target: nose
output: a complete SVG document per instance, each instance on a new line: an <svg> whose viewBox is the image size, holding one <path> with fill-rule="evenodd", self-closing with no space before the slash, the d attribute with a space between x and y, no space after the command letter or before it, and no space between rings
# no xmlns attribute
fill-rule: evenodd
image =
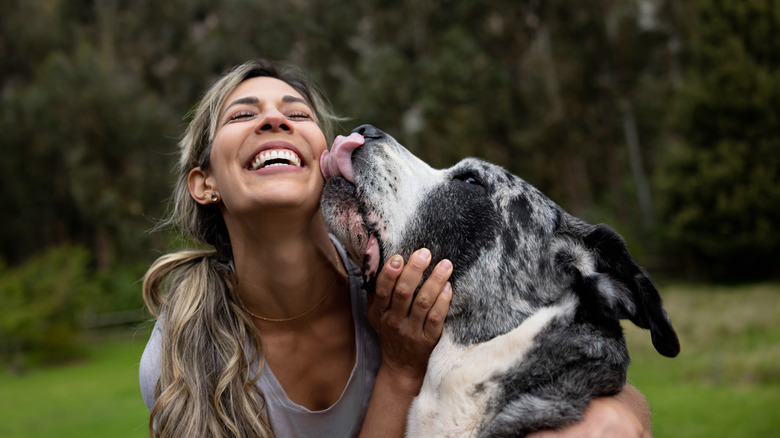
<svg viewBox="0 0 780 438"><path fill-rule="evenodd" d="M385 136L386 134L372 125L368 124L364 124L356 128L351 132L361 134L365 138L379 139Z"/></svg>
<svg viewBox="0 0 780 438"><path fill-rule="evenodd" d="M256 131L260 132L265 131L283 131L290 132L293 130L292 126L281 112L275 108L271 108L265 112L256 127Z"/></svg>

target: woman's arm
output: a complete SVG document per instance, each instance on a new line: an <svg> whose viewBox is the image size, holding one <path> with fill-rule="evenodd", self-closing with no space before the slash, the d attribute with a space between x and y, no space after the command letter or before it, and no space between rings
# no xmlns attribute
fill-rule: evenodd
<svg viewBox="0 0 780 438"><path fill-rule="evenodd" d="M633 386L626 384L621 392L611 397L603 397L593 400L584 414L582 421L560 430L542 431L529 435L528 438L619 438L652 438L649 406L643 395Z"/></svg>
<svg viewBox="0 0 780 438"><path fill-rule="evenodd" d="M407 414L413 398L418 394L427 368L428 358L440 337L452 294L448 280L452 272L452 264L446 260L439 263L414 298L414 292L431 260L430 252L424 248L414 253L405 268L401 256L392 256L377 277L376 293L369 295L368 319L378 333L383 357L361 432L360 437L403 437L405 431Z"/></svg>

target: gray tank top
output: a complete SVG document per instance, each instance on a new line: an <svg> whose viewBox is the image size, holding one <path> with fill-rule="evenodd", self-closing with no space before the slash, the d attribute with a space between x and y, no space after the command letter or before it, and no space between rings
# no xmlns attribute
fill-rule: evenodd
<svg viewBox="0 0 780 438"><path fill-rule="evenodd" d="M365 291L362 290L362 277L359 269L348 259L342 246L331 237L348 271L353 318L355 326L356 361L348 382L339 399L331 406L324 410L312 411L291 401L275 377L269 366L264 366L257 384L266 401L266 414L277 438L298 437L331 437L335 438L356 437L360 432L381 360L381 352L376 334L366 318L367 305ZM160 375L160 352L163 321L158 319L141 359L139 374L141 392L147 408L151 411L155 400L155 387Z"/></svg>

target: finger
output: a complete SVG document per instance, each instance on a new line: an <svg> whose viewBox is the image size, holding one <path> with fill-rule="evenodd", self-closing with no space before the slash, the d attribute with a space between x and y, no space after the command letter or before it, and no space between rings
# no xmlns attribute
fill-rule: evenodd
<svg viewBox="0 0 780 438"><path fill-rule="evenodd" d="M441 337L444 321L446 317L452 297L452 288L451 284L448 280L438 295L427 315L423 329L424 335L430 339L437 340Z"/></svg>
<svg viewBox="0 0 780 438"><path fill-rule="evenodd" d="M422 278L423 273L430 263L431 259L431 254L428 249L422 248L413 253L395 284L392 295L389 310L395 317L402 318L408 317L412 297Z"/></svg>
<svg viewBox="0 0 780 438"><path fill-rule="evenodd" d="M403 258L399 255L393 255L386 263L377 276L376 282L375 293L370 295L373 297L370 306L377 311L382 312L386 311L390 304L392 293L398 278L402 272L403 264Z"/></svg>
<svg viewBox="0 0 780 438"><path fill-rule="evenodd" d="M453 270L452 264L449 260L445 259L438 263L421 287L412 305L410 313L410 319L419 323L421 327L438 296L445 286Z"/></svg>

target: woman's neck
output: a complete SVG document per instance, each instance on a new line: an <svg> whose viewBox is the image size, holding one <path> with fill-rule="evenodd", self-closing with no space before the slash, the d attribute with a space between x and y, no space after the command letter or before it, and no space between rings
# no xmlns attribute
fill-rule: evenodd
<svg viewBox="0 0 780 438"><path fill-rule="evenodd" d="M295 226L289 223L277 223L271 226L255 226L243 232L230 232L239 293L245 306L251 313L270 318L282 318L300 315L322 300L325 294L329 294L336 283L343 283L337 279L346 275L338 254L329 237L319 213L307 226Z"/></svg>

